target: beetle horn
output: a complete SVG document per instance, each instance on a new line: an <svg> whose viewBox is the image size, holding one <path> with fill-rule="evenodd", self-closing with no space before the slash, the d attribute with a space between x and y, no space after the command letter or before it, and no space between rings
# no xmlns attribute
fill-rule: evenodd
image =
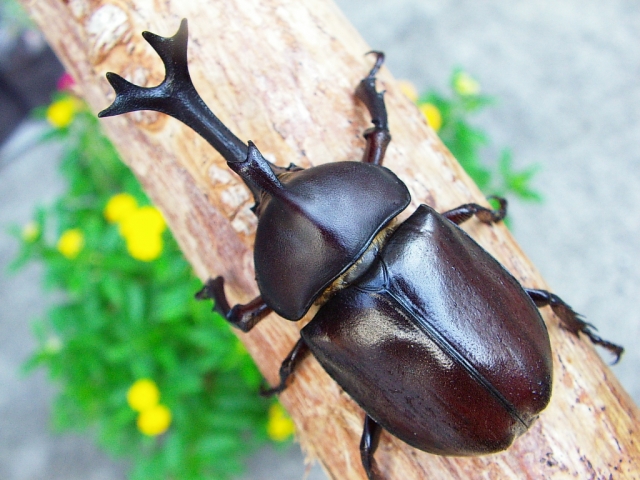
<svg viewBox="0 0 640 480"><path fill-rule="evenodd" d="M100 118L141 110L153 110L167 114L179 120L194 130L212 145L229 163L242 162L247 158L248 146L239 139L211 112L195 89L188 70L187 59L188 28L186 19L183 19L177 32L173 37L164 37L145 31L142 35L158 54L163 62L166 72L163 82L156 87L146 88L134 85L115 73L107 72L107 78L117 94L113 104L98 114Z"/></svg>
<svg viewBox="0 0 640 480"><path fill-rule="evenodd" d="M225 159L230 167L239 174L250 189L258 204L261 191L266 191L273 194L283 189L274 172L274 166L264 158L252 143L250 148L231 132L213 113L206 105L196 90L189 73L187 59L188 28L186 19L183 19L177 32L173 37L163 37L147 31L141 34L159 55L164 65L166 73L161 85L149 88L137 86L112 72L107 73L107 79L115 90L116 98L112 104L97 115L101 118L142 110L152 110L170 115L190 127L211 144Z"/></svg>

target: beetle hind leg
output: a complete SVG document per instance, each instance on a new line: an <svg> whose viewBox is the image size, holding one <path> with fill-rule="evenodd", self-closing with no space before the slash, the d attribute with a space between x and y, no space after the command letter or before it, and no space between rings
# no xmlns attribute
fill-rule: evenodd
<svg viewBox="0 0 640 480"><path fill-rule="evenodd" d="M616 357L613 364L618 362L625 348L603 339L593 332L594 326L584 321L572 308L556 295L545 290L529 289L524 289L538 307L551 306L552 310L560 319L562 323L562 327L577 336L580 332L586 335L595 344L599 345L613 353Z"/></svg>
<svg viewBox="0 0 640 480"><path fill-rule="evenodd" d="M457 225L459 225L474 216L475 216L482 222L486 224L496 223L502 220L506 217L507 209L507 201L503 197L491 196L487 198L494 198L499 204L499 208L494 210L482 206L474 203L465 204L451 210L442 213L443 216Z"/></svg>
<svg viewBox="0 0 640 480"><path fill-rule="evenodd" d="M387 118L387 114L383 96L385 92L377 92L375 85L376 78L375 76L384 61L384 56L383 52L373 51L371 53L376 55L376 63L367 76L360 83L356 89L355 93L357 98L365 104L372 118L373 127L363 133L367 143L362 162L381 165L388 145L391 139L388 127Z"/></svg>
<svg viewBox="0 0 640 480"><path fill-rule="evenodd" d="M230 307L224 291L224 278L219 276L214 279L209 279L205 284L202 289L195 294L195 298L199 300L214 299L214 309L234 326L245 332L249 331L272 311L259 296L247 304Z"/></svg>
<svg viewBox="0 0 640 480"><path fill-rule="evenodd" d="M382 427L374 420L370 416L365 414L364 424L360 447L361 460L365 471L369 480L381 480L382 478L376 463L374 456L374 454L378 446Z"/></svg>
<svg viewBox="0 0 640 480"><path fill-rule="evenodd" d="M310 352L309 348L302 338L300 338L292 350L282 363L279 373L280 379L280 383L275 387L268 389L262 388L260 394L265 397L281 393L287 386L289 379L294 372L296 368L300 363Z"/></svg>

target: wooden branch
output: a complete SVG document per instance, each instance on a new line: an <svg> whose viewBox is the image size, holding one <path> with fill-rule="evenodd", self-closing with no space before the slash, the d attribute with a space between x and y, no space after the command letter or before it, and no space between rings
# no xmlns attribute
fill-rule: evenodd
<svg viewBox="0 0 640 480"><path fill-rule="evenodd" d="M253 139L264 154L282 166L292 162L305 167L331 161L360 158L363 147L362 131L370 125L367 113L354 97L353 90L372 62L362 54L370 50L330 0L231 0L207 2L132 0L23 0L95 112L109 105L114 96L103 75L108 71L118 72L136 84L156 85L163 79L163 64L139 34L145 29L166 36L174 34L182 17L190 19L190 68L196 87L215 113L243 140ZM488 478L640 478L640 444L638 437L638 410L586 339L577 339L558 327L558 320L545 307L544 312L554 351L555 378L553 400L533 428L504 453L476 458L444 458L417 451L384 432L376 458L385 476L392 479L481 477ZM222 274L227 280L231 301L247 301L258 293L253 277L252 246L255 220L247 208L252 204L249 194L220 158L200 137L174 120L148 111L105 120L102 124L154 202L161 208L183 251L201 278ZM308 359L280 399L296 421L299 441L310 458L318 458L332 479L360 479L364 477L358 450L364 414L324 372L314 359ZM385 90L393 139L384 162L408 184L415 203L424 202L442 211L469 201L482 201L482 196L411 103L402 96L389 72L384 69L379 76L379 88ZM275 383L280 363L295 343L301 326L272 316L241 338L268 379ZM502 225L489 227L471 221L466 229L528 287L545 288L545 284Z"/></svg>

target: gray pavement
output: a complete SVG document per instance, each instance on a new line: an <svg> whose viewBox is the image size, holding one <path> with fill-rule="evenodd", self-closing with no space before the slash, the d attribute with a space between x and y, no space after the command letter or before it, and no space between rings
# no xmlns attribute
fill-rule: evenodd
<svg viewBox="0 0 640 480"><path fill-rule="evenodd" d="M460 0L339 0L339 5L372 47L387 52L387 64L396 77L409 79L419 86L445 87L451 68L461 65L481 82L486 93L499 97L499 105L477 119L479 125L488 130L497 147L512 146L516 160L522 164L538 163L543 167L536 184L546 197L543 205L514 204L511 210L515 236L554 290L600 328L601 336L628 346L621 363L613 369L636 401L640 403L640 351L633 349L640 333L640 313L635 302L640 284L640 263L638 255L640 186L640 4L639 0L577 1L556 2L537 0L511 2ZM55 436L48 431L49 402L54 392L42 373L22 379L17 370L34 345L29 332L29 319L43 313L47 300L37 287L41 270L34 265L15 277L7 277L3 270L18 248L3 231L7 222L26 223L36 205L49 202L64 188L55 173L55 150L39 147L11 159L37 127L24 125L0 153L0 302L3 307L0 316L0 479L124 479L124 468L101 455L84 436ZM303 479L302 457L293 450L283 455L266 450L253 459L245 479ZM323 478L316 466L310 478Z"/></svg>
<svg viewBox="0 0 640 480"><path fill-rule="evenodd" d="M0 479L15 480L65 479L72 480L106 480L124 477L122 467L116 466L99 453L86 437L71 435L57 436L49 431L49 405L55 391L42 371L26 377L20 373L20 365L27 359L35 345L30 329L30 321L44 313L48 300L39 287L42 270L39 265L31 265L18 275L10 276L6 275L6 267L17 252L17 242L6 235L6 226L11 223L22 225L29 221L37 205L50 203L63 191L64 185L57 175L57 160L60 150L49 145L32 147L33 139L42 129L42 125L28 121L21 125L0 152L0 287L0 303L3 307L0 316Z"/></svg>

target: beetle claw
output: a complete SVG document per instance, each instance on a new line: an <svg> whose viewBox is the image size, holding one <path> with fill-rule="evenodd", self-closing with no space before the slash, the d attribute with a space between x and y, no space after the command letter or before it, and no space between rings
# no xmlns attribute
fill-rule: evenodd
<svg viewBox="0 0 640 480"><path fill-rule="evenodd" d="M374 127L365 131L364 136L367 141L367 146L363 158L363 162L381 165L383 160L386 149L391 139L388 126L388 121L385 103L384 102L384 91L380 92L376 90L376 75L384 61L384 53L379 51L371 51L367 54L375 54L377 57L374 65L369 73L358 85L355 92L356 97L366 106L371 116L371 120L374 125Z"/></svg>
<svg viewBox="0 0 640 480"><path fill-rule="evenodd" d="M464 204L456 208L442 213L443 216L457 225L459 225L474 216L483 223L490 224L499 222L505 218L507 213L507 202L505 198L494 196L490 196L487 198L497 200L499 204L499 209L489 209L475 203Z"/></svg>
<svg viewBox="0 0 640 480"><path fill-rule="evenodd" d="M508 203L506 198L494 195L487 196L487 199L492 199L498 202L500 208L491 210L492 216L491 223L496 223L502 220L506 217L507 213L507 209Z"/></svg>
<svg viewBox="0 0 640 480"><path fill-rule="evenodd" d="M224 281L223 277L219 276L214 279L209 278L202 288L195 295L196 300L203 300L212 299L214 302L213 310L216 311L226 318L229 314L231 310L224 291Z"/></svg>
<svg viewBox="0 0 640 480"><path fill-rule="evenodd" d="M373 50L368 52L364 55L375 54L376 56L376 61L373 67L369 73L367 78L374 78L377 73L383 64L385 60L385 54L381 51L377 51Z"/></svg>
<svg viewBox="0 0 640 480"><path fill-rule="evenodd" d="M280 383L272 388L261 387L260 394L261 396L266 397L281 393L288 385L289 378L290 378L299 364L310 352L309 347L301 337L291 351L282 363L279 371Z"/></svg>
<svg viewBox="0 0 640 480"><path fill-rule="evenodd" d="M585 323L586 327L581 332L588 336L592 343L599 345L607 350L612 353L616 357L610 365L614 365L618 363L624 351L623 347L603 339L599 336L594 333L588 328L588 324Z"/></svg>
<svg viewBox="0 0 640 480"><path fill-rule="evenodd" d="M225 293L224 286L224 278L219 276L214 279L208 279L202 289L195 294L196 299L201 300L212 299L214 302L213 311L217 312L233 325L244 332L251 330L256 324L267 316L272 311L264 302L261 297L257 297L247 304L230 306Z"/></svg>
<svg viewBox="0 0 640 480"><path fill-rule="evenodd" d="M267 388L269 387L261 384L260 390L259 392L260 396L267 398L276 395L280 393L286 388L286 384L281 383L275 387L271 388Z"/></svg>
<svg viewBox="0 0 640 480"><path fill-rule="evenodd" d="M611 365L618 363L624 350L622 346L613 343L603 339L591 330L598 330L591 324L583 320L582 316L576 312L558 296L545 290L525 289L526 291L538 307L549 305L554 313L561 321L560 327L577 336L580 332L587 336L593 344L599 345L613 353L616 358Z"/></svg>

